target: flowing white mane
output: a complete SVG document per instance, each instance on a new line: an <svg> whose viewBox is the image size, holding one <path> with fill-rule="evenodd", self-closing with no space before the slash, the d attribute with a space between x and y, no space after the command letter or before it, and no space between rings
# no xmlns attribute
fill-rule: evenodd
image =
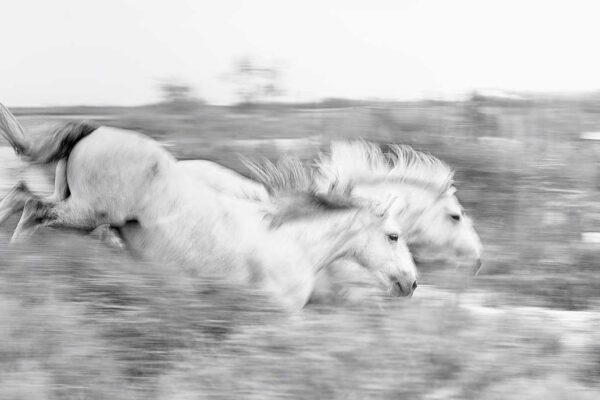
<svg viewBox="0 0 600 400"><path fill-rule="evenodd" d="M287 194L295 192L303 192L308 193L312 191L312 175L310 170L296 157L282 157L275 164L267 159L257 162L245 159L243 161L253 178L265 186L270 195L275 195Z"/></svg>
<svg viewBox="0 0 600 400"><path fill-rule="evenodd" d="M318 192L326 192L337 191L350 192L353 186L359 183L370 183L387 182L406 183L422 186L443 194L452 188L453 182L453 172L449 166L439 159L429 154L418 151L407 145L390 145L388 151L384 152L378 145L364 141L354 141L350 142L333 142L329 154L321 154L315 165L314 184Z"/></svg>
<svg viewBox="0 0 600 400"><path fill-rule="evenodd" d="M352 199L345 196L340 196L334 191L327 190L323 192L316 192L313 182L311 171L298 158L290 157L283 157L276 164L266 159L259 163L248 160L244 161L254 178L265 186L271 197L272 202L275 207L274 212L269 213L272 227L277 227L287 222L303 219L323 216L333 212L354 209L360 206Z"/></svg>

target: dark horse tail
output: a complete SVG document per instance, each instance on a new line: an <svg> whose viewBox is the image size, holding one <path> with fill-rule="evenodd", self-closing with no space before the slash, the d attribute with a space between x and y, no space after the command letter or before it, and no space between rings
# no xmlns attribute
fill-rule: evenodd
<svg viewBox="0 0 600 400"><path fill-rule="evenodd" d="M55 162L63 158L67 158L71 151L80 140L94 132L100 125L92 122L84 121L75 121L69 122L58 128L50 135L40 142L34 145L25 137L23 129L14 116L4 105L0 104L0 133L10 144L17 154L27 159L29 162L37 164L45 164Z"/></svg>

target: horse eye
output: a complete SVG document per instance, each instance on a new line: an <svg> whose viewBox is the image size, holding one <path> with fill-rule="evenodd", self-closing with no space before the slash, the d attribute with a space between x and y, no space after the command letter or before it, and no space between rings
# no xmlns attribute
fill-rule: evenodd
<svg viewBox="0 0 600 400"><path fill-rule="evenodd" d="M450 217L455 221L460 221L461 217L459 214L451 214Z"/></svg>
<svg viewBox="0 0 600 400"><path fill-rule="evenodd" d="M397 242L399 238L400 237L396 234L388 234L387 237L388 235L388 240L392 242Z"/></svg>

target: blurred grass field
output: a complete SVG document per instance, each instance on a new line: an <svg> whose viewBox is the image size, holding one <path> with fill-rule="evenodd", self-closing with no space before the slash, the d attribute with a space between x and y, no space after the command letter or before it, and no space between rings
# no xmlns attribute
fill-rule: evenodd
<svg viewBox="0 0 600 400"><path fill-rule="evenodd" d="M448 264L430 263L420 266L421 284L411 301L373 299L361 304L310 305L301 316L286 316L258 293L221 282L194 281L165 266L142 263L110 250L90 239L44 231L30 246L9 249L6 244L15 219L0 229L0 299L2 306L0 337L0 398L14 399L79 398L328 398L351 399L384 398L461 399L596 399L600 394L600 276L600 244L584 240L585 232L600 231L598 164L600 144L579 139L581 132L600 130L600 101L593 98L505 102L480 99L457 103L346 104L342 107L265 106L249 109L171 105L131 108L20 109L16 114L34 137L66 116L94 118L102 123L142 131L163 142L179 159L210 158L245 173L238 155L275 157L290 152L309 161L332 140L361 137L381 142L405 143L438 156L455 168L460 200L474 220L485 247L484 266L479 277L467 278ZM6 161L0 169L0 197L18 177L20 164Z"/></svg>

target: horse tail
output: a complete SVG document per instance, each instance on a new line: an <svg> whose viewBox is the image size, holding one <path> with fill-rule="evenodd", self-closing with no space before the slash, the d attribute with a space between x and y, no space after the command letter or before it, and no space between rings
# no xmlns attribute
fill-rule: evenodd
<svg viewBox="0 0 600 400"><path fill-rule="evenodd" d="M27 157L30 150L30 145L25 136L22 127L14 116L4 105L0 103L0 133L9 143L13 148L16 154Z"/></svg>
<svg viewBox="0 0 600 400"><path fill-rule="evenodd" d="M29 155L31 162L35 163L44 164L55 162L68 157L72 150L79 141L92 133L101 126L91 121L71 121L58 128L48 137L31 151Z"/></svg>
<svg viewBox="0 0 600 400"><path fill-rule="evenodd" d="M25 136L22 128L14 116L7 108L0 104L0 133L11 145L17 154L27 158L29 162L39 164L46 164L54 162L67 157L78 142L95 131L100 126L94 122L84 121L71 121L58 128L49 136L35 146L30 143Z"/></svg>

